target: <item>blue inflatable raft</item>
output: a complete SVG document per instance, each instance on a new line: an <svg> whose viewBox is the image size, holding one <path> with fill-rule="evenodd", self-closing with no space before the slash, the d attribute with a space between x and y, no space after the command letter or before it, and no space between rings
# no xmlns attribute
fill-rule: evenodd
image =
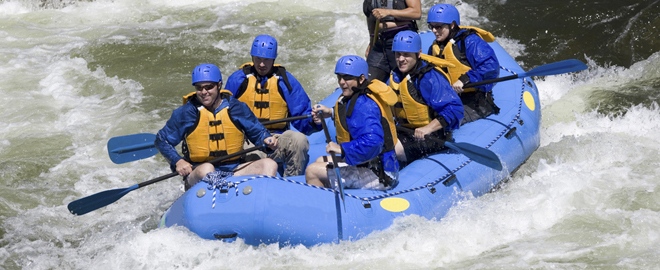
<svg viewBox="0 0 660 270"><path fill-rule="evenodd" d="M262 176L229 177L212 185L206 182L198 183L178 198L162 216L160 227L183 226L203 238L232 241L238 238L251 245L269 244L314 246L318 244L360 239L375 231L387 229L398 216L417 215L430 219L441 219L454 204L466 198L466 194L476 197L489 192L528 159L541 143L539 135L541 114L537 87L530 78L518 78L497 83L493 91L497 106L501 109L499 114L464 125L453 134L455 143L466 142L489 150L497 154L503 166L502 170L497 170L474 161L459 152L449 149L413 162L400 171L399 183L393 190L381 191L345 189L343 203L337 190L314 187L306 184L303 176L285 178ZM501 64L500 77L525 73L511 56L497 43L493 41L492 46ZM311 161L324 154L326 142L322 131L309 136ZM336 91L321 103L333 106L341 91ZM432 33L427 32L422 34L426 49L434 38ZM329 129L334 132L333 121L327 121Z"/></svg>

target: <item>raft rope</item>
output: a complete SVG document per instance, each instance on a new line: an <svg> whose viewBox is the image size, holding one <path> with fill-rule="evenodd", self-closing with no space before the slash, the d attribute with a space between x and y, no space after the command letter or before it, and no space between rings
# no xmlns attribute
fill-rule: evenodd
<svg viewBox="0 0 660 270"><path fill-rule="evenodd" d="M274 179L300 185L306 186L331 192L338 193L337 189L321 187L281 177L273 176L259 175L253 176L234 182L225 180L232 174L227 175L223 175L218 171L215 173L211 173L201 181L209 183L208 190L214 189L213 193L212 206L215 207L215 199L216 191L223 188L227 190L234 187L236 196L238 196L238 186L243 183L254 180L264 178ZM458 171L473 161L468 159L453 170L448 170L448 173L424 185L390 193L386 193L374 196L366 197L362 197L345 193L344 196L353 198L361 201L369 205L371 201L378 200L424 189L432 190L437 185L444 182L449 179ZM515 123L519 123L523 104L523 100L522 95L524 94L526 85L531 85L526 78L522 78L521 97L516 115L509 123L504 130L489 143L485 148L489 148L498 140L508 132ZM504 67L499 67L513 75L517 75L517 73ZM424 158L440 163L440 161L436 160L431 157Z"/></svg>
<svg viewBox="0 0 660 270"><path fill-rule="evenodd" d="M214 172L207 174L201 181L208 183L207 190L213 190L212 199L211 205L213 209L215 208L217 191L224 189L228 190L233 187L235 187L236 183L226 180L227 178L232 176L233 172L218 171L214 171ZM236 189L236 195L238 195L238 189Z"/></svg>

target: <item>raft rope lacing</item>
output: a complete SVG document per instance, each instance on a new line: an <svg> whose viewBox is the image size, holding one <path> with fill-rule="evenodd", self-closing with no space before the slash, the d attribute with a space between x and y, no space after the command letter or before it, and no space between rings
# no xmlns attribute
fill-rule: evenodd
<svg viewBox="0 0 660 270"><path fill-rule="evenodd" d="M212 173L206 176L202 181L209 183L207 188L213 191L212 207L215 208L216 191L222 188L230 189L234 187L236 196L238 196L238 186L242 183L263 178L269 178L306 186L331 192L338 193L339 191L335 189L316 186L301 182L281 177L261 175L252 176L235 182L226 180L232 174L226 175L218 173ZM351 194L345 193L344 196L353 198L361 201L364 203L369 203L373 201L395 196L406 193L424 189L430 189L449 178L456 172L472 162L471 158L462 163L462 164L436 180L428 183L425 185L411 188L395 192L390 192L374 196L366 197L362 197ZM523 100L522 96L527 82L527 78L522 78L523 80L520 96L521 95L517 113L502 132L491 141L485 148L489 148L498 140L508 132L511 128L520 118L523 104ZM517 73L505 67L500 68L516 76ZM441 162L430 157L424 157L439 163Z"/></svg>
<svg viewBox="0 0 660 270"><path fill-rule="evenodd" d="M237 183L225 180L229 177L233 175L233 172L216 171L206 175L201 181L208 183L207 190L213 190L212 199L211 205L213 209L215 208L217 191L223 189L223 188L228 190L233 187L237 186ZM236 189L236 195L238 195L238 189Z"/></svg>

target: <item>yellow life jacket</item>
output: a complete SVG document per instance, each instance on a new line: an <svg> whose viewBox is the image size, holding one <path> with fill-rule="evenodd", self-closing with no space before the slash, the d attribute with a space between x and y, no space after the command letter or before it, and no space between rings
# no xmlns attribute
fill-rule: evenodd
<svg viewBox="0 0 660 270"><path fill-rule="evenodd" d="M378 80L372 80L365 91L365 95L375 101L379 108L381 113L381 125L383 126L384 136L384 147L382 153L393 150L397 140L396 126L395 125L391 107L397 103L397 95L386 84ZM339 143L347 142L351 140L350 134L347 129L346 117L352 113L355 105L355 101L351 102L348 112L340 106L340 102L345 98L341 95L335 106L337 114L335 118L335 122L337 141ZM352 98L356 98L363 93L355 93Z"/></svg>
<svg viewBox="0 0 660 270"><path fill-rule="evenodd" d="M459 80L460 76L471 70L470 66L463 62L456 56L461 53L455 44L456 40L451 39L447 45L441 52L438 44L435 41L432 46L432 56L446 60L453 64L453 67L447 67L450 84L452 84ZM462 26L459 28L468 30L468 33L475 33L486 42L492 42L496 40L492 33L477 27L467 26ZM463 92L471 92L476 91L476 88L466 88Z"/></svg>
<svg viewBox="0 0 660 270"><path fill-rule="evenodd" d="M409 73L399 84L395 82L392 74L390 73L389 86L397 96L398 101L393 108L395 118L397 119L400 125L410 128L416 128L426 126L433 120L435 112L426 104L420 92L415 86ZM421 76L432 69L436 69L447 77L446 73L433 65L430 63L415 74L421 78Z"/></svg>
<svg viewBox="0 0 660 270"><path fill-rule="evenodd" d="M430 63L434 65L436 70L442 74L443 75L444 75L447 80L450 81L450 77L448 73L444 70L456 67L453 63L447 60L436 57L426 54L421 53L420 56L421 59Z"/></svg>
<svg viewBox="0 0 660 270"><path fill-rule="evenodd" d="M253 62L248 62L240 66L246 76L246 78L237 91L236 98L248 105L257 118L261 121L279 120L288 117L289 113L287 103L283 97L282 90L279 86L279 80L283 79L290 92L292 89L288 81L284 67L276 64L274 66L277 70L266 82L265 88L261 89L261 85L252 72ZM288 122L275 123L265 127L270 130L283 130L287 128Z"/></svg>
<svg viewBox="0 0 660 270"><path fill-rule="evenodd" d="M243 150L244 135L234 124L229 116L228 110L228 106L221 110L216 114L208 110L196 100L195 91L183 97L185 102L189 101L196 105L199 111L198 118L195 128L185 136L182 151L188 161L197 162L203 162L210 161L218 157L223 156ZM219 94L227 94L231 95L231 92L227 90L221 90ZM239 157L226 160L237 160Z"/></svg>

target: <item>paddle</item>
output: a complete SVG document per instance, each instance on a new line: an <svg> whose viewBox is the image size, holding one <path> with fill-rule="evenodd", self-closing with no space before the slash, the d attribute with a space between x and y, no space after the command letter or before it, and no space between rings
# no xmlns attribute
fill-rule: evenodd
<svg viewBox="0 0 660 270"><path fill-rule="evenodd" d="M587 69L587 66L582 62L576 59L569 59L543 65L536 67L529 71L519 74L476 82L466 84L462 88L469 88L481 85L504 81L520 78L526 77L537 76L543 76L554 75L572 72L575 72Z"/></svg>
<svg viewBox="0 0 660 270"><path fill-rule="evenodd" d="M339 171L338 163L336 159L335 153L331 152L330 155L332 159L334 169L336 174L335 185L339 189L340 197L343 203L344 199L344 194L343 183L341 180L340 169ZM329 130L326 123L325 119L323 118L323 114L320 110L318 113L319 114L319 118L321 118L322 125L326 139L326 143L330 143L332 140L330 136ZM345 203L344 205L343 205L345 210Z"/></svg>
<svg viewBox="0 0 660 270"><path fill-rule="evenodd" d="M126 188L114 189L101 192L76 200L68 204L68 208L71 213L75 215L82 215L108 205L116 201L128 193L132 191L173 177L179 175L177 171L172 173L155 178ZM212 163L218 163L224 160L233 158L254 151L262 149L262 147L252 147L235 153L220 157L209 162Z"/></svg>
<svg viewBox="0 0 660 270"><path fill-rule="evenodd" d="M150 157L158 153L158 151L154 145L156 135L147 133L138 133L140 134L125 135L111 138L107 143L108 153L110 158L113 163L118 164L134 161ZM261 122L263 126L266 125L284 122L288 122L308 118L312 115L302 115L300 116L290 117L286 118Z"/></svg>
<svg viewBox="0 0 660 270"><path fill-rule="evenodd" d="M476 162L497 170L502 170L502 165L500 160L498 156L493 152L489 150L469 143L461 142L458 143L447 141L427 135L425 138L435 141L441 144L462 154ZM400 126L396 126L397 130L413 134L414 130L406 127Z"/></svg>
<svg viewBox="0 0 660 270"><path fill-rule="evenodd" d="M380 19L377 19L375 24L375 28L373 37L369 46L371 47L369 48L373 48L374 44L375 44L377 39L378 39L379 30L380 26Z"/></svg>
<svg viewBox="0 0 660 270"><path fill-rule="evenodd" d="M333 164L333 168L335 172L335 185L339 190L339 196L335 195L335 202L337 214L337 222L338 236L338 240L343 240L343 234L342 213L341 215L339 200L341 203L345 213L346 211L344 197L343 183L341 179L340 171L338 165L335 154L331 152L330 155L332 159ZM323 112L319 110L318 115L321 120L322 126L326 139L326 143L330 143L332 141L330 135L325 119L323 116Z"/></svg>

